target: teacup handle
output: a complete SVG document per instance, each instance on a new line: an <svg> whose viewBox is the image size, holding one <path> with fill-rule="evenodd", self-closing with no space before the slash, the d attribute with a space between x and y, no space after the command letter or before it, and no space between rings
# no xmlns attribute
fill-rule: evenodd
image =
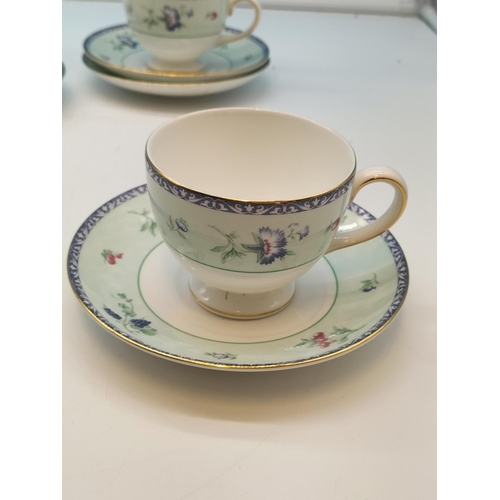
<svg viewBox="0 0 500 500"><path fill-rule="evenodd" d="M245 38L252 33L258 24L260 19L261 13L261 8L259 4L256 0L230 0L228 8L228 14L232 15L235 5L240 2L248 2L254 7L255 11L255 15L254 20L251 26L245 31L240 34L231 36L223 36L216 42L215 47L218 47L225 44L234 42L241 39Z"/></svg>
<svg viewBox="0 0 500 500"><path fill-rule="evenodd" d="M375 167L362 170L356 173L354 179L349 204L362 188L374 182L384 182L392 185L395 189L394 197L391 205L381 217L365 226L351 231L342 232L342 231L337 232L331 244L326 253L327 253L361 243L371 239L381 234L390 228L399 218L402 214L405 208L408 194L406 184L401 175L393 169L386 167Z"/></svg>

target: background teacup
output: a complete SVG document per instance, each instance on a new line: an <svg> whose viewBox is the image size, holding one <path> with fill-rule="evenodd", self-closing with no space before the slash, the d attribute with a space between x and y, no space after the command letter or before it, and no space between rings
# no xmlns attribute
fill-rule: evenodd
<svg viewBox="0 0 500 500"><path fill-rule="evenodd" d="M130 28L139 42L152 57L148 64L153 69L164 71L173 71L192 72L199 71L204 67L197 59L210 49L247 37L255 28L259 22L261 10L257 0L123 0ZM240 34L231 36L221 35L227 15L232 14L235 5L240 2L246 2L251 4L255 10L255 16L252 25L245 31Z"/></svg>
<svg viewBox="0 0 500 500"><path fill-rule="evenodd" d="M257 109L225 108L187 114L158 127L148 139L146 147L147 182L153 213L165 242L182 266L191 274L190 289L198 303L209 310L223 316L246 319L266 316L284 309L294 295L295 280L310 269L325 253L360 243L383 233L399 218L405 208L407 193L405 182L397 172L384 166L357 171L355 154L348 142L336 132L315 122L288 114ZM380 218L368 225L348 232L338 232L346 207L360 189L371 182L387 182L396 189L391 207Z"/></svg>

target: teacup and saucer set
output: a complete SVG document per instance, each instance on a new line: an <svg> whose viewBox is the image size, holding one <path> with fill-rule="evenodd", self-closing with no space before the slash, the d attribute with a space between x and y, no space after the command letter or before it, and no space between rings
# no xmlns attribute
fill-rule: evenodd
<svg viewBox="0 0 500 500"><path fill-rule="evenodd" d="M85 40L83 60L86 66L100 78L112 84L129 90L156 95L173 96L185 96L206 95L230 90L241 86L261 75L270 64L269 49L263 41L251 34L259 22L261 9L256 0L169 0L168 5L162 0L123 0L129 24L110 27L92 34ZM254 21L246 31L225 27L226 17L231 14L238 2L249 2L255 11Z"/></svg>
<svg viewBox="0 0 500 500"><path fill-rule="evenodd" d="M403 250L388 229L404 212L407 196L405 181L397 172L384 166L357 171L355 153L347 141L336 132L318 123L290 114L251 108L225 108L191 113L168 122L153 131L146 144L146 183L117 196L92 213L75 234L68 256L68 271L72 287L86 311L105 329L136 348L170 360L201 367L237 371L275 370L305 366L338 357L363 345L380 333L399 312L408 291L409 273ZM352 201L361 188L373 182L387 182L395 188L393 202L378 220Z"/></svg>

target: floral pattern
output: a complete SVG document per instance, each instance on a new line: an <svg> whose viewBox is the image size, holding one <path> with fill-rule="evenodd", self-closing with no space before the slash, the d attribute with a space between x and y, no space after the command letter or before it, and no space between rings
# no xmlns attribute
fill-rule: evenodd
<svg viewBox="0 0 500 500"><path fill-rule="evenodd" d="M145 184L120 194L107 202L91 213L77 230L71 242L68 257L68 273L72 287L84 307L93 317L124 340L130 339L137 346L149 351L153 351L164 358L170 358L174 355L188 363L206 363L206 356L216 354L241 357L242 353L234 354L215 351L204 355L206 347L198 352L189 356L178 350L167 350L152 343L147 335L138 336L130 325L131 330L119 327L114 323L123 319L120 309L100 306L87 295L87 286L81 281L87 274L86 265L82 260L82 252L97 225L106 220L110 213L130 202L142 198L147 204L147 187ZM376 318L376 322L368 328L361 327L357 333L346 337L346 341L342 343L337 342L328 349L318 343L319 349L299 349L300 355L292 360L298 362L313 362L346 352L349 347L361 344L382 329L400 311L409 287L409 270L404 253L398 242L390 232L386 231L381 237L392 255L397 279L393 298L385 312ZM278 369L289 365L290 361L278 358L259 358L258 353L254 358L235 361L241 369ZM367 222L377 220L371 214L353 202L347 209ZM165 334L165 330L159 330L158 336ZM302 342L310 340L315 334L306 339ZM291 339L291 345L298 341ZM324 336L329 340L325 329ZM320 334L315 340L322 339ZM289 352L287 347L283 352ZM360 293L364 298L365 294ZM135 317L130 319L140 319Z"/></svg>
<svg viewBox="0 0 500 500"><path fill-rule="evenodd" d="M181 218L173 220L172 216L169 216L167 223L168 227L169 227L170 231L176 232L182 239L186 239L186 237L183 233L187 233L189 228L188 224L185 220Z"/></svg>
<svg viewBox="0 0 500 500"><path fill-rule="evenodd" d="M267 265L273 263L278 258L283 260L286 255L294 255L294 253L286 249L287 241L284 231L279 229L273 230L268 227L263 227L259 229L259 234L252 233L256 244L242 244L242 247L249 252L254 252L257 256L257 262L262 265Z"/></svg>
<svg viewBox="0 0 500 500"><path fill-rule="evenodd" d="M233 360L237 358L237 355L225 352L224 353L218 352L205 352L205 355L214 357L215 358L219 360Z"/></svg>
<svg viewBox="0 0 500 500"><path fill-rule="evenodd" d="M296 348L301 347L317 347L326 348L335 343L343 343L347 339L348 335L361 329L364 325L362 327L352 330L348 328L342 327L333 327L333 331L328 334L323 333L325 332L317 332L313 334L311 338L305 339L301 339L301 342L295 345Z"/></svg>
<svg viewBox="0 0 500 500"><path fill-rule="evenodd" d="M324 234L335 231L339 225L340 221L340 217L334 221L330 222L330 223L327 227L324 232Z"/></svg>
<svg viewBox="0 0 500 500"><path fill-rule="evenodd" d="M230 233L225 233L215 226L208 225L221 234L226 240L226 244L217 246L211 249L212 252L221 252L221 264L223 264L237 257L241 259L250 253L256 254L258 264L265 265L272 264L277 258L282 260L288 255L295 255L294 252L287 249L288 241L284 231L280 229L271 229L268 227L263 227L259 229L259 233L252 233L254 240L254 244L248 244L242 243L238 245L235 241L239 236L234 231ZM297 229L298 224L291 224L289 227L291 230L288 237L292 239L297 239L301 240L309 235L309 225L299 232Z"/></svg>
<svg viewBox="0 0 500 500"><path fill-rule="evenodd" d="M149 210L144 209L140 212L134 211L129 211L128 213L134 214L139 216L143 219L143 223L140 230L142 232L148 231L154 236L156 236L157 226L156 222L150 214Z"/></svg>
<svg viewBox="0 0 500 500"><path fill-rule="evenodd" d="M133 301L132 299L127 298L126 294L122 293L118 293L117 298L122 300L117 304L121 311L121 315L112 310L106 306L103 307L104 311L111 317L120 322L122 326L124 326L129 333L140 333L151 336L156 334L157 330L151 326L151 321L145 320L147 319L136 318L137 314L134 310Z"/></svg>
<svg viewBox="0 0 500 500"><path fill-rule="evenodd" d="M216 20L218 17L218 13L215 11L210 11L212 12L208 12L205 17L207 18L205 19L210 19L212 21Z"/></svg>
<svg viewBox="0 0 500 500"><path fill-rule="evenodd" d="M123 253L116 253L116 255L113 251L106 249L101 252L101 254L104 258L106 262L112 265L116 265L116 259L122 259L123 255Z"/></svg>
<svg viewBox="0 0 500 500"><path fill-rule="evenodd" d="M193 17L194 13L193 9L187 9L184 5L177 9L166 4L161 11L161 16L156 15L154 9L151 9L143 7L147 14L147 16L143 19L143 23L147 24L148 28L158 25L160 21L164 23L167 31L172 32L185 26L180 22L183 17L189 18Z"/></svg>
<svg viewBox="0 0 500 500"><path fill-rule="evenodd" d="M128 47L132 49L136 48L138 46L138 42L130 35L126 33L122 34L116 35L116 40L111 40L110 42L114 50L121 51L125 48L123 47Z"/></svg>
<svg viewBox="0 0 500 500"><path fill-rule="evenodd" d="M361 280L362 286L360 289L364 292L369 292L377 288L377 286L379 283L377 279L377 276L374 272L373 278L366 280Z"/></svg>
<svg viewBox="0 0 500 500"><path fill-rule="evenodd" d="M221 252L221 260L222 264L232 260L236 257L241 258L245 257L245 252L243 248L236 249L237 245L234 240L240 237L234 232L228 233L230 234L225 233L215 226L213 224L208 226L220 233L226 240L226 244L217 246L211 249L212 252Z"/></svg>

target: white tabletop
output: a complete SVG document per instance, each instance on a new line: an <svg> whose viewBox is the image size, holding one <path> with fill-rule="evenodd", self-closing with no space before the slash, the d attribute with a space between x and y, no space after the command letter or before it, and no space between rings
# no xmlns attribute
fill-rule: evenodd
<svg viewBox="0 0 500 500"><path fill-rule="evenodd" d="M271 68L249 85L221 95L175 100L132 93L98 80L81 62L82 42L93 31L126 21L120 4L65 2L63 6L63 60L67 71L62 84L63 114L63 242L65 255L76 229L93 210L119 193L146 182L143 155L145 142L152 129L170 118L195 110L234 106L258 107L290 112L318 121L344 134L356 150L359 168L377 165L393 166L407 179L410 195L406 213L391 230L405 251L411 274L409 294L399 315L381 335L358 350L322 364L286 371L259 373L227 373L176 364L134 349L103 330L80 306L63 274L63 491L65 500L191 499L282 499L425 500L435 498L436 472L436 35L417 18L275 11L265 10L256 33L271 47ZM389 190L376 186L365 189L355 201L378 216L388 204ZM242 28L250 21L251 10L239 9L227 25Z"/></svg>

